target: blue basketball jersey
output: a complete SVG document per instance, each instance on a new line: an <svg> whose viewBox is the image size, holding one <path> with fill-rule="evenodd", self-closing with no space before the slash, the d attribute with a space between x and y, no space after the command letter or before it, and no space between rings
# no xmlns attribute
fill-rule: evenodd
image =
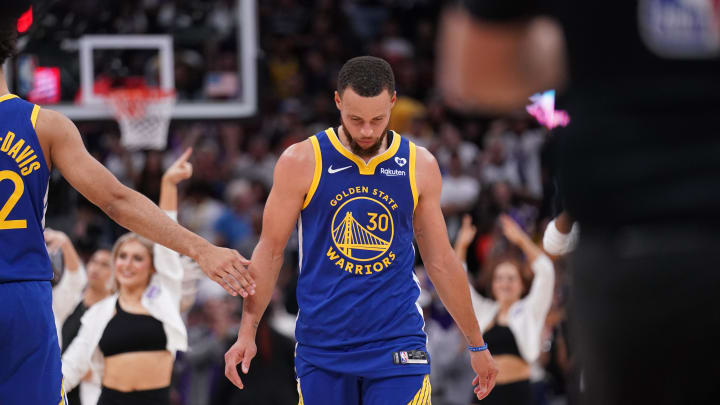
<svg viewBox="0 0 720 405"><path fill-rule="evenodd" d="M296 370L299 377L316 367L336 372L372 377L429 373L429 364L411 364L392 361L394 353L412 350L425 350L426 341L422 312L417 302L420 292L419 283L414 273L413 214L418 198L415 182L415 145L394 132L388 150L366 163L342 145L334 130L331 128L310 138L315 152L315 175L299 218L300 270L297 292L299 311L296 327Z"/></svg>
<svg viewBox="0 0 720 405"><path fill-rule="evenodd" d="M48 281L52 279L53 275L43 235L49 176L48 167L35 131L35 124L40 107L23 100L14 95L0 96L0 282L37 280Z"/></svg>

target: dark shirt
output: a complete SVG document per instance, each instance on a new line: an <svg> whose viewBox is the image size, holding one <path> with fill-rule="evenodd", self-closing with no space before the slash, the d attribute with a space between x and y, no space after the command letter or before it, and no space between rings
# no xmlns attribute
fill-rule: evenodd
<svg viewBox="0 0 720 405"><path fill-rule="evenodd" d="M166 350L167 338L162 322L150 315L129 313L123 310L118 299L116 306L116 313L107 325L100 340L98 345L104 356L106 357L129 352Z"/></svg>
<svg viewBox="0 0 720 405"><path fill-rule="evenodd" d="M522 358L513 333L507 325L500 325L496 323L483 334L483 338L490 348L492 346L492 355L513 355Z"/></svg>
<svg viewBox="0 0 720 405"><path fill-rule="evenodd" d="M62 326L61 334L62 336L62 353L64 353L77 335L81 326L81 319L87 310L88 309L85 305L83 301L81 301L70 315L66 319Z"/></svg>
<svg viewBox="0 0 720 405"><path fill-rule="evenodd" d="M61 332L62 336L62 349L61 353L65 352L77 335L81 326L81 319L87 310L89 308L85 306L84 301L81 301L70 315L66 319L62 326ZM81 400L79 394L79 390L77 387L67 393L69 403L76 405L81 405Z"/></svg>

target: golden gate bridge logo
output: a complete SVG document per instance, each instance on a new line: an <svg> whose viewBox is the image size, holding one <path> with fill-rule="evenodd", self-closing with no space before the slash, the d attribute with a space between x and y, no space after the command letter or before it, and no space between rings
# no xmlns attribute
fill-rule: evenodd
<svg viewBox="0 0 720 405"><path fill-rule="evenodd" d="M372 198L361 196L348 200L336 210L332 223L332 238L338 250L347 257L359 261L368 261L376 259L383 255L390 247L394 233L394 226L392 216L386 206Z"/></svg>

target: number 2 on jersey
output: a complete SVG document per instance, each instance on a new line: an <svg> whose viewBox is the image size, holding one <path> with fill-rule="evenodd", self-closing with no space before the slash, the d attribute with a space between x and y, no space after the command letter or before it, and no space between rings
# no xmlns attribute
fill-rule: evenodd
<svg viewBox="0 0 720 405"><path fill-rule="evenodd" d="M27 220L6 220L6 219L21 197L24 191L24 184L19 174L9 170L0 171L0 181L9 180L14 184L14 189L9 198L4 204L0 201L1 208L0 209L0 230L15 229L23 229L27 228Z"/></svg>

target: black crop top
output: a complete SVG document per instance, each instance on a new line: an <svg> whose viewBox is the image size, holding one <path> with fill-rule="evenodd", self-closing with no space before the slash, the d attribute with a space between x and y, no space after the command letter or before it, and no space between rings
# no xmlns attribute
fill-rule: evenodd
<svg viewBox="0 0 720 405"><path fill-rule="evenodd" d="M507 354L521 357L516 341L512 332L509 327L495 323L495 325L484 333L483 338L491 351L492 355L496 355Z"/></svg>
<svg viewBox="0 0 720 405"><path fill-rule="evenodd" d="M166 350L167 339L162 322L149 315L128 313L122 309L118 300L116 307L116 313L107 325L99 342L99 347L105 357L128 352L147 351Z"/></svg>

